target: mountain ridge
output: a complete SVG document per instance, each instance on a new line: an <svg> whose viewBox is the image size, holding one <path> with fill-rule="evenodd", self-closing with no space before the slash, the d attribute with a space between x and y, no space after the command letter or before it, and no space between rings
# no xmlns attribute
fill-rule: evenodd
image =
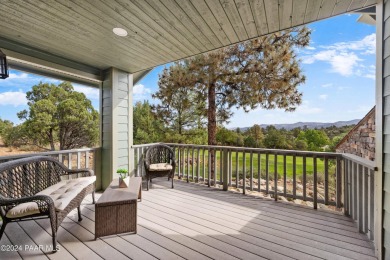
<svg viewBox="0 0 390 260"><path fill-rule="evenodd" d="M333 126L340 127L350 125L355 125L361 120L359 119L352 119L354 120L343 121L339 121L330 123L318 122L299 122L287 124L260 124L260 128L265 128L272 125L276 127L274 128L280 129L285 128L286 130L290 130L299 127L303 128L306 126L308 129L323 128L329 127L335 125ZM239 127L241 131L245 131L251 127ZM236 128L231 128L234 129L238 129Z"/></svg>

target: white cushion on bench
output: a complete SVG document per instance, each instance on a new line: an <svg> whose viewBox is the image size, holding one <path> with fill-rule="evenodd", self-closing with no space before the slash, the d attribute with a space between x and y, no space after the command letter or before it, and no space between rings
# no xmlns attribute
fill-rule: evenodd
<svg viewBox="0 0 390 260"><path fill-rule="evenodd" d="M88 177L84 177L67 180L64 180L54 185L53 185L38 193L35 195L48 195L53 199L56 210L59 211L64 210L73 199L85 188L96 181L96 176L90 176ZM8 211L6 216L9 218L17 218L21 217L40 213L37 202L28 202L20 204L13 208Z"/></svg>
<svg viewBox="0 0 390 260"><path fill-rule="evenodd" d="M171 165L167 163L159 163L155 164L151 164L149 168L150 171L166 171L171 170L173 169L172 165Z"/></svg>

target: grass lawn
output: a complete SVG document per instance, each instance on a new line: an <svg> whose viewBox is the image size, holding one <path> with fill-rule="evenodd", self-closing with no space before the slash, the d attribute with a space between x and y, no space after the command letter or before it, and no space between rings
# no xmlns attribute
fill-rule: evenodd
<svg viewBox="0 0 390 260"><path fill-rule="evenodd" d="M238 161L238 170L239 174L243 174L243 159L244 155L243 152L232 152L232 175L234 179L236 175L236 165ZM293 178L293 156L286 156L286 174L288 178ZM279 177L284 175L284 155L277 155L277 169ZM297 179L303 174L303 157L296 156L296 169ZM254 153L253 156L253 176L257 178L259 170L259 159L258 154ZM266 170L266 155L261 153L260 164L260 172L264 177ZM269 175L273 176L275 167L275 155L269 155ZM309 176L313 174L313 158L306 158L306 171ZM324 160L317 158L317 171L318 175L324 175ZM245 169L248 178L250 175L250 153L245 153ZM196 175L197 168L196 163L192 164L189 165L189 169L187 167L187 163L184 163L184 172L181 167L181 172L187 173L189 170L192 175L192 168L194 168L194 175ZM217 174L220 175L221 153L217 150ZM203 176L203 154L200 150L200 175ZM334 168L335 160L329 160L329 173L334 172ZM205 151L206 175L207 177L208 157L208 151ZM195 150L194 154L195 162L197 157L197 153ZM189 158L191 159L192 155L192 151L190 151ZM185 161L187 155L185 152ZM178 157L176 153L176 161Z"/></svg>

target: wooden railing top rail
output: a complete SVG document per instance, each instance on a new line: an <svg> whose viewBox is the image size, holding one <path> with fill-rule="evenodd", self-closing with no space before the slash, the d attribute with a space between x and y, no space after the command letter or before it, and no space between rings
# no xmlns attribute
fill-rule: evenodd
<svg viewBox="0 0 390 260"><path fill-rule="evenodd" d="M346 153L341 153L343 154L339 154L345 159L350 160L359 164L365 167L366 167L371 170L377 171L377 169L376 162L374 161L369 160L355 155Z"/></svg>
<svg viewBox="0 0 390 260"><path fill-rule="evenodd" d="M153 146L151 145L164 144L162 143L151 143L147 144L142 144L136 145L132 145L131 148L139 148Z"/></svg>
<svg viewBox="0 0 390 260"><path fill-rule="evenodd" d="M326 152L305 151L291 150L276 149L258 148L238 147L230 146L208 145L183 144L171 143L163 143L170 146L182 147L199 148L204 148L211 149L209 148L218 149L227 149L231 151L239 151L260 152L272 154L285 155L309 156L323 157L325 156L328 157L333 157L335 158L340 156L341 154L340 153Z"/></svg>
<svg viewBox="0 0 390 260"><path fill-rule="evenodd" d="M35 156L40 155L40 156L51 155L55 155L71 153L83 152L90 151L94 151L100 149L100 147L95 147L97 148L86 148L70 150L66 150L54 151L46 152L30 153L22 154L7 156L0 156L0 161L5 160L12 160L27 157Z"/></svg>

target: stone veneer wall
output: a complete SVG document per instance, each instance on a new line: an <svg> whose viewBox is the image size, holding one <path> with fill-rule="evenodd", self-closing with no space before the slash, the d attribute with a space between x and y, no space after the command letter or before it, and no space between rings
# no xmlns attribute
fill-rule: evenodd
<svg viewBox="0 0 390 260"><path fill-rule="evenodd" d="M344 137L336 147L336 152L353 154L366 159L370 160L375 161L375 107Z"/></svg>

